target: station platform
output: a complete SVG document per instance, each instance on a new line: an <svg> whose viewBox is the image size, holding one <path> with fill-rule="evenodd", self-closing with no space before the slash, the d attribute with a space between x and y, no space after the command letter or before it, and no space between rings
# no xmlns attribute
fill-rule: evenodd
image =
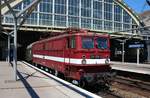
<svg viewBox="0 0 150 98"><path fill-rule="evenodd" d="M17 62L18 74L18 80L16 81L14 81L13 76L13 70L12 65L6 62L2 62L1 60L0 65L0 97L3 98L84 98L86 97L73 90L68 88L56 81L37 71L28 66L23 65L23 63L19 62Z"/></svg>
<svg viewBox="0 0 150 98"><path fill-rule="evenodd" d="M111 65L112 69L117 70L131 72L142 74L145 74L150 75L150 64L141 64L133 63L123 62L125 63L119 62L111 61Z"/></svg>

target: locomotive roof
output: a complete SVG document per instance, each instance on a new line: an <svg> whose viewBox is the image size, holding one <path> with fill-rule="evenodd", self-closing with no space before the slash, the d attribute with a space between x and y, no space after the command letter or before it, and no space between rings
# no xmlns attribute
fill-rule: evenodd
<svg viewBox="0 0 150 98"><path fill-rule="evenodd" d="M84 29L80 30L75 30L71 31L73 30L67 30L69 31L59 34L61 35L54 36L40 40L33 43L34 44L44 42L50 40L61 38L65 37L78 35L85 36L85 35L88 36L95 36L104 37L108 37L109 35L110 34L105 34L97 33L89 32L86 30L82 30Z"/></svg>

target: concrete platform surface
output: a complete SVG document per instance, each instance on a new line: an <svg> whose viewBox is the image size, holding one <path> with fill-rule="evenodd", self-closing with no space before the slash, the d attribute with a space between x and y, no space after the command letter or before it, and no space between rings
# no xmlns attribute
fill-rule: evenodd
<svg viewBox="0 0 150 98"><path fill-rule="evenodd" d="M13 69L11 65L6 62L0 62L0 97L3 98L85 98L85 96L83 96L76 92L68 88L57 82L52 79L51 79L44 75L31 68L27 66L23 65L23 63L19 63L17 64L18 70L18 80L16 81L14 81L13 76Z"/></svg>
<svg viewBox="0 0 150 98"><path fill-rule="evenodd" d="M142 64L130 63L124 62L126 63L118 62L111 61L111 65L112 69L124 71L132 72L144 74L150 75L150 64Z"/></svg>

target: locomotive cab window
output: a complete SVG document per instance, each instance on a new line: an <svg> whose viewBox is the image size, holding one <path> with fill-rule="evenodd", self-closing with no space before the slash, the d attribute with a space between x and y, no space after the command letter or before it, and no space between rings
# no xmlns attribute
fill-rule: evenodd
<svg viewBox="0 0 150 98"><path fill-rule="evenodd" d="M91 37L83 37L82 40L82 48L87 49L95 48L94 47L94 39Z"/></svg>
<svg viewBox="0 0 150 98"><path fill-rule="evenodd" d="M107 38L97 38L96 41L96 47L100 49L107 49L108 47L108 42Z"/></svg>

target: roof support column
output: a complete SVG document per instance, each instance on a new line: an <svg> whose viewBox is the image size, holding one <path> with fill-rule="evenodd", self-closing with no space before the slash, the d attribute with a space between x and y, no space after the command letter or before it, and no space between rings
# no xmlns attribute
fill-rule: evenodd
<svg viewBox="0 0 150 98"><path fill-rule="evenodd" d="M14 75L14 80L17 81L17 31L22 24L23 24L26 19L32 12L37 5L41 0L35 0L24 9L23 10L19 12L20 13L16 15L16 14L13 10L13 9L10 5L8 1L9 0L4 0L4 2L7 6L9 9L9 10L13 16L14 20L14 27L13 36L14 40L12 41L14 41L13 54L13 61ZM17 20L20 18L23 18L19 24L17 24Z"/></svg>
<svg viewBox="0 0 150 98"><path fill-rule="evenodd" d="M54 22L55 18L54 20L55 16L55 0L52 0L53 4L51 5L53 6L52 9L52 25L54 28L55 24Z"/></svg>
<svg viewBox="0 0 150 98"><path fill-rule="evenodd" d="M17 18L15 13L9 4L7 0L4 0L5 3L9 9L13 16L14 20L14 41L13 54L13 62L14 76L14 80L17 81L17 35L16 37L17 33Z"/></svg>
<svg viewBox="0 0 150 98"><path fill-rule="evenodd" d="M1 8L0 10L0 34L2 31L2 23L1 18L2 20L1 12ZM0 7L1 5L1 0L0 1Z"/></svg>
<svg viewBox="0 0 150 98"><path fill-rule="evenodd" d="M114 20L115 22L114 18L114 14L115 16L114 11L115 13L114 9L114 5L115 6L113 1L112 6L112 30L115 31Z"/></svg>
<svg viewBox="0 0 150 98"><path fill-rule="evenodd" d="M69 4L68 1L69 0L66 0L66 27L68 27L69 26L68 19L69 16L68 13L69 6L67 5Z"/></svg>
<svg viewBox="0 0 150 98"><path fill-rule="evenodd" d="M13 55L13 62L14 74L14 78L17 82L17 19L18 18L14 17L14 42Z"/></svg>
<svg viewBox="0 0 150 98"><path fill-rule="evenodd" d="M8 43L7 56L7 60L9 64L10 62L10 35L8 33Z"/></svg>
<svg viewBox="0 0 150 98"><path fill-rule="evenodd" d="M102 3L102 30L106 30L104 28L104 3ZM104 2L104 0L101 1Z"/></svg>
<svg viewBox="0 0 150 98"><path fill-rule="evenodd" d="M124 59L125 53L124 49L125 41L122 41L121 45L122 43L122 63L124 63Z"/></svg>
<svg viewBox="0 0 150 98"><path fill-rule="evenodd" d="M92 8L91 13L91 29L93 30L94 29L93 24L93 2L95 1L91 0L91 10Z"/></svg>
<svg viewBox="0 0 150 98"><path fill-rule="evenodd" d="M81 28L81 0L79 0L79 28Z"/></svg>

